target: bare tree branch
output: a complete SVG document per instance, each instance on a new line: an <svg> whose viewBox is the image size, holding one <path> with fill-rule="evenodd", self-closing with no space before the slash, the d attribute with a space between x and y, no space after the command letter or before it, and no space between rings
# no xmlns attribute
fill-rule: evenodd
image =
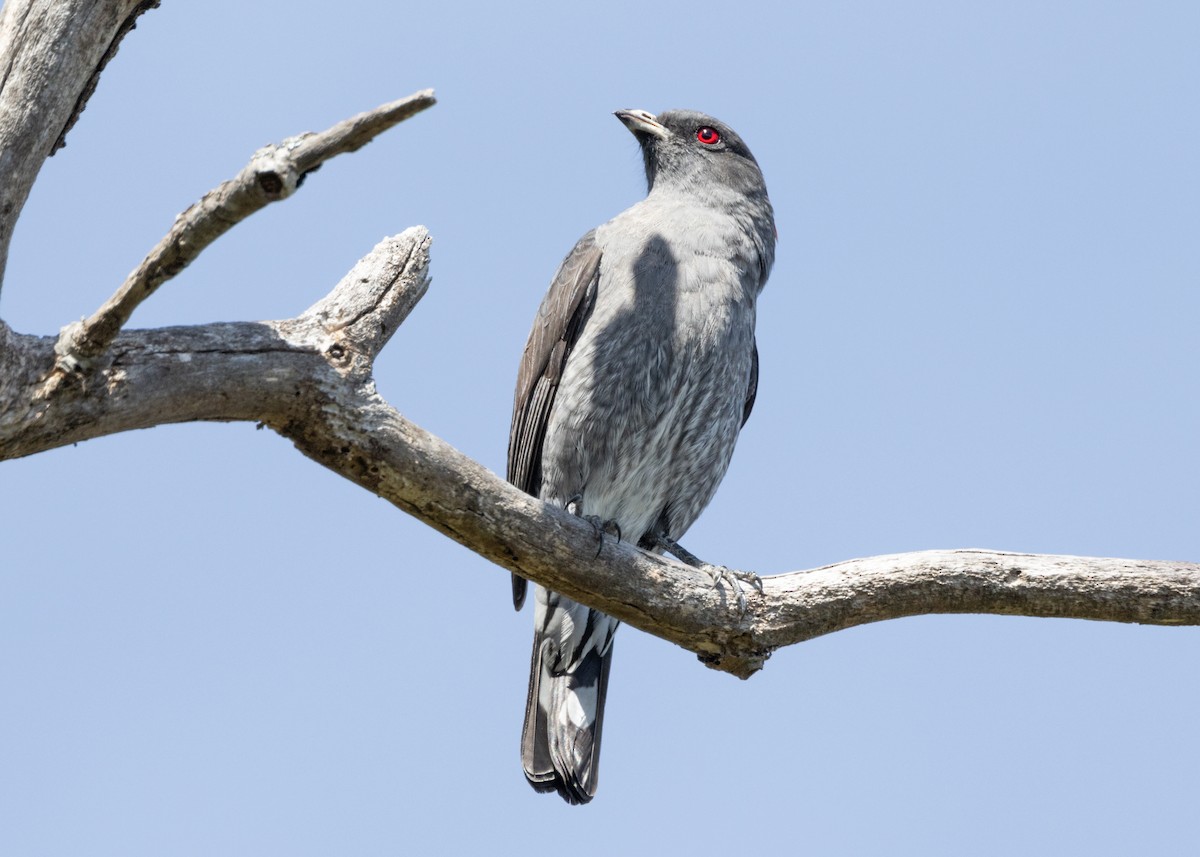
<svg viewBox="0 0 1200 857"><path fill-rule="evenodd" d="M2 280L14 227L35 180L46 158L59 148L95 88L101 70L116 51L121 40L143 12L158 5L158 0L6 0L0 12L0 189L0 276Z"/></svg>
<svg viewBox="0 0 1200 857"><path fill-rule="evenodd" d="M56 366L44 393L51 396L67 374L82 369L109 345L140 303L152 294L161 284L177 274L214 241L238 223L269 204L290 197L309 174L335 155L356 150L378 135L435 103L433 91L427 89L345 120L320 133L306 133L258 150L240 173L211 191L177 217L169 233L156 245L119 288L90 318L63 327L56 348Z"/></svg>
<svg viewBox="0 0 1200 857"><path fill-rule="evenodd" d="M1200 564L1014 554L984 551L932 551L853 560L822 568L765 578L762 595L747 590L747 610L742 614L728 589L715 589L707 575L607 537L599 548L593 526L523 493L401 415L376 393L371 374L372 360L427 287L429 235L420 227L380 243L324 298L300 316L288 321L208 325L121 333L101 358L77 395L38 396L39 381L54 363L52 339L20 336L0 323L0 461L131 428L191 420L250 420L262 422L291 439L302 452L503 567L584 602L698 654L707 665L747 678L775 649L830 632L885 619L924 614L967 612L1066 617L1153 624L1200 624Z"/></svg>
<svg viewBox="0 0 1200 857"><path fill-rule="evenodd" d="M369 386L363 371L426 289L429 237L423 228L416 227L382 242L350 271L331 293L298 318L281 322L240 322L140 331L118 336L90 375L57 396L43 396L40 384L55 362L53 338L18 335L0 321L0 460L23 456L98 436L167 423L197 420L247 420L284 424L304 416L299 403L311 404L312 390L345 385L344 375Z"/></svg>
<svg viewBox="0 0 1200 857"><path fill-rule="evenodd" d="M1200 624L1200 564L961 551L934 551L861 559L765 579L762 593L749 592L744 612L733 592L713 587L708 575L609 538L598 544L593 526L526 495L404 417L378 395L371 375L374 358L427 288L430 237L420 226L384 241L354 267L329 295L297 318L276 322L217 324L120 333L136 305L232 225L268 203L292 194L305 174L336 153L355 150L380 132L433 103L432 93L423 92L341 123L323 134L301 136L257 153L247 168L188 210L109 302L84 324L65 330L61 339L21 335L0 321L0 461L96 437L165 423L200 420L252 420L272 427L307 455L502 566L695 652L710 666L746 678L777 648L855 625L917 614L977 612L1163 624ZM98 73L132 23L154 0L8 0L0 15L0 260L1 270L15 222L39 169L85 102ZM58 389L44 382L90 358L90 371L72 376L77 383Z"/></svg>

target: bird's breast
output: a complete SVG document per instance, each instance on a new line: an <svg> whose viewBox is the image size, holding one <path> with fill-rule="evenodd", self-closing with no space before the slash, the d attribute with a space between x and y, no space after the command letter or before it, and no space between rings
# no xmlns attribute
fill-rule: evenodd
<svg viewBox="0 0 1200 857"><path fill-rule="evenodd" d="M635 222L596 236L604 248L595 304L565 368L548 429L543 453L544 497L565 500L582 493L585 512L617 521L628 538L640 537L668 505L674 505L685 528L709 500L726 469L732 453L749 384L753 348L755 288L746 288L747 267L710 222L685 235Z"/></svg>

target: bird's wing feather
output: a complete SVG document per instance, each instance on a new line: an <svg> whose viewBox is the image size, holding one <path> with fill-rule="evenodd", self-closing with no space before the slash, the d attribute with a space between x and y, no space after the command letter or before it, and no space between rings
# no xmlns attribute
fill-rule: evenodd
<svg viewBox="0 0 1200 857"><path fill-rule="evenodd" d="M527 493L537 496L541 485L541 456L545 433L557 389L571 351L594 303L599 276L601 253L593 230L582 237L561 264L541 304L523 353L518 374L508 449L507 480ZM513 602L519 610L525 599L526 580L514 574L513 579Z"/></svg>
<svg viewBox="0 0 1200 857"><path fill-rule="evenodd" d="M742 427L748 421L756 399L758 383L759 369L759 361L756 340L752 344L752 359L749 386L744 404L743 410Z"/></svg>

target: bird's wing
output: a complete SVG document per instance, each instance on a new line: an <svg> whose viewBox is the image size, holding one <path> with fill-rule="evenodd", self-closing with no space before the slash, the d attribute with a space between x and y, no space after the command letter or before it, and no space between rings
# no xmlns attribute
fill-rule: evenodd
<svg viewBox="0 0 1200 857"><path fill-rule="evenodd" d="M537 496L541 485L541 456L546 429L557 389L567 361L594 303L599 276L601 254L593 230L582 237L561 264L541 304L523 353L518 374L508 449L507 480L527 493ZM513 601L519 610L525 598L526 581L517 575L513 575Z"/></svg>
<svg viewBox="0 0 1200 857"><path fill-rule="evenodd" d="M742 427L748 420L755 402L757 392L759 371L759 361L756 340L752 343L752 362L749 382L749 386L743 408L743 412Z"/></svg>

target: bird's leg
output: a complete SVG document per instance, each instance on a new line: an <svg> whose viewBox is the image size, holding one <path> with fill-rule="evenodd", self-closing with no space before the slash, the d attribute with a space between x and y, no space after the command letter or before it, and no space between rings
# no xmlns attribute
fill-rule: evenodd
<svg viewBox="0 0 1200 857"><path fill-rule="evenodd" d="M714 588L718 588L723 583L736 593L740 613L746 613L746 602L741 583L747 582L762 595L763 587L761 578L756 573L732 569L725 566L717 566L705 562L662 533L654 535L654 546L659 548L675 557L685 564L709 575L712 580Z"/></svg>
<svg viewBox="0 0 1200 857"><path fill-rule="evenodd" d="M622 535L619 524L614 520L602 520L599 516L581 514L583 494L575 494L567 503L565 507L567 512L581 518L591 524L596 531L597 545L596 558L600 555L603 544L603 535L608 534L615 535L618 543L621 541Z"/></svg>

